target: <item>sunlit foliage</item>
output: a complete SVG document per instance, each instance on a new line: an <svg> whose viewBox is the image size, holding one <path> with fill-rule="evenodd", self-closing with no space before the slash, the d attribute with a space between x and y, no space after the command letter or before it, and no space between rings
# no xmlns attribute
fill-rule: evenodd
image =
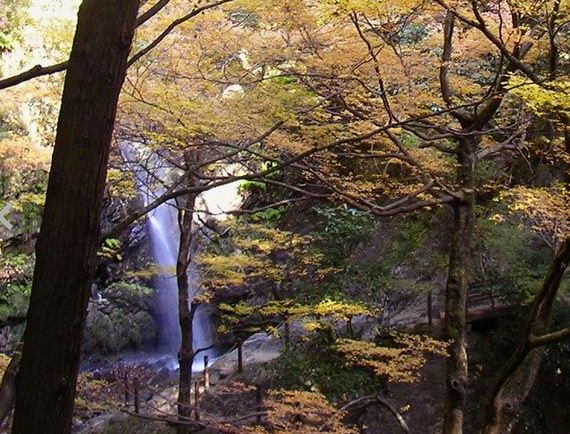
<svg viewBox="0 0 570 434"><path fill-rule="evenodd" d="M264 305L253 305L242 302L232 305L222 304L218 306L223 314L223 324L220 330L227 332L237 328L252 331L263 329L276 331L275 326L284 321L298 321L305 322L305 327L309 330L316 330L329 327L339 321L348 321L357 316L370 317L377 315L375 310L360 303L326 299L318 303L311 305L295 303L291 300L279 301L271 301Z"/></svg>
<svg viewBox="0 0 570 434"><path fill-rule="evenodd" d="M382 377L391 382L400 382L409 383L418 381L420 370L426 363L428 354L447 356L447 344L426 336L393 333L391 337L394 345L377 345L371 342L342 339L336 342L336 349L345 356L350 364L363 367L372 370L375 375Z"/></svg>
<svg viewBox="0 0 570 434"><path fill-rule="evenodd" d="M506 202L510 212L520 217L521 221L539 235L546 244L554 250L569 235L570 209L570 194L566 186L561 184L548 188L534 188L518 187L502 192L496 200ZM492 217L495 221L502 221L503 217L498 214Z"/></svg>
<svg viewBox="0 0 570 434"><path fill-rule="evenodd" d="M353 434L357 432L344 424L342 420L343 413L335 409L322 394L311 392L305 392L281 390L270 391L264 403L268 410L267 426L247 428L243 432L254 434L305 434L325 432L337 434Z"/></svg>
<svg viewBox="0 0 570 434"><path fill-rule="evenodd" d="M310 236L304 236L258 223L249 223L243 220L235 219L227 222L225 226L225 237L219 237L216 244L211 244L209 248L196 259L202 267L203 281L206 286L213 289L244 284L255 285L272 285L282 289L292 289L299 280L312 280L316 282L325 277L331 270L321 266L322 256L316 252L311 252L310 246L313 241Z"/></svg>

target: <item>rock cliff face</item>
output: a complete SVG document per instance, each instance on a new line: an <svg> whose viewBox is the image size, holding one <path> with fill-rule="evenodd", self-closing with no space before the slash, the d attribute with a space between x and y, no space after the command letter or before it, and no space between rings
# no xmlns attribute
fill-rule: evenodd
<svg viewBox="0 0 570 434"><path fill-rule="evenodd" d="M158 315L155 301L156 295L152 285L152 257L149 239L144 218L121 235L120 239L103 248L90 302L84 339L84 352L87 356L115 354L127 351L148 350L154 347L157 334ZM118 204L108 204L103 221L103 232L111 229L117 222L129 213ZM135 202L130 206L136 206Z"/></svg>
<svg viewBox="0 0 570 434"><path fill-rule="evenodd" d="M152 289L139 284L120 282L111 285L97 292L96 297L90 302L84 341L84 351L88 354L98 352L106 354L119 352L128 349L138 349L152 346L156 335L156 322L153 316L154 309L153 302L153 293Z"/></svg>

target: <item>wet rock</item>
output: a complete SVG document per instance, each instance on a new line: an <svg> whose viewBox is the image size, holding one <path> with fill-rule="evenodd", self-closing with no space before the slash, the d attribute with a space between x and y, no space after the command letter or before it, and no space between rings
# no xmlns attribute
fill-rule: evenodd
<svg viewBox="0 0 570 434"><path fill-rule="evenodd" d="M108 413L92 419L75 431L78 434L175 434L175 428L169 426L165 423L145 420L131 416L114 413Z"/></svg>
<svg viewBox="0 0 570 434"><path fill-rule="evenodd" d="M224 303L231 304L247 298L250 296L250 289L246 286L229 286L217 291L214 300L217 304Z"/></svg>
<svg viewBox="0 0 570 434"><path fill-rule="evenodd" d="M157 325L153 315L154 302L152 290L142 285L124 282L118 282L102 290L90 301L84 343L84 351L88 354L97 353L114 354L127 349L138 349L151 346L154 342L157 331Z"/></svg>

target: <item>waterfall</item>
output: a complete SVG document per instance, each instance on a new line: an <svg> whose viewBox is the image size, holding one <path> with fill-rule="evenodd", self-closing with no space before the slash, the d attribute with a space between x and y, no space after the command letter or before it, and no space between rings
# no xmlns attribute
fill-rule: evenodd
<svg viewBox="0 0 570 434"><path fill-rule="evenodd" d="M179 243L179 231L177 219L177 210L172 202L166 202L149 213L147 222L154 260L159 269L160 274L155 277L154 286L158 296L160 320L159 341L163 351L168 355L176 355L180 345L181 337L178 319L178 291L176 279L176 265ZM195 314L193 324L193 346L195 350L209 347L215 343L215 331L206 310L200 305ZM188 278L191 298L199 291L199 271L194 263L191 263L188 272ZM194 364L194 369L199 370L203 363L203 356L207 354L211 358L216 354L211 350L200 353ZM195 250L195 244L191 249Z"/></svg>
<svg viewBox="0 0 570 434"><path fill-rule="evenodd" d="M172 368L178 368L176 355L180 345L181 339L178 317L178 291L176 279L176 266L179 243L178 211L175 202L171 200L160 205L147 215L147 222L154 261L159 270L153 282L158 297L160 322L158 339L161 353L168 357ZM240 207L242 200L238 190L239 182L234 182L207 191L197 197L196 205L199 210L194 218L195 232L202 220L212 217L218 220L227 219L228 213ZM210 347L215 343L216 331L205 306L200 306L195 313L193 324L193 345L195 350ZM157 155L151 155L141 160L136 144L121 145L121 152L125 161L146 161L147 170L152 172L153 177L166 181L169 169L164 167ZM150 190L146 172L141 167L127 162L135 177L137 187L146 206L163 193L165 189ZM199 271L193 261L188 270L189 285L192 298L199 290ZM203 366L203 356L208 355L212 360L216 355L212 349L199 354L194 363L193 370L201 370ZM236 167L230 165L223 171L229 174L236 173ZM196 244L191 248L196 252Z"/></svg>
<svg viewBox="0 0 570 434"><path fill-rule="evenodd" d="M166 202L147 214L147 225L151 243L153 258L158 269L153 282L157 295L159 311L160 325L158 338L161 349L171 354L176 354L180 344L180 331L178 321L178 301L176 275L176 266L179 238L179 232L177 220L177 211L173 203Z"/></svg>

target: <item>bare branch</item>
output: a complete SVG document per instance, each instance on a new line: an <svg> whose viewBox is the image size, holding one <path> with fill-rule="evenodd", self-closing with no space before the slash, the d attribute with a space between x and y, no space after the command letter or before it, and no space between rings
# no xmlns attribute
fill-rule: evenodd
<svg viewBox="0 0 570 434"><path fill-rule="evenodd" d="M448 108L452 106L452 102L453 92L449 80L449 67L453 50L453 40L455 24L455 16L448 10L444 23L444 39L441 63L439 75L441 95ZM461 124L468 124L473 120L464 112L462 111L450 112Z"/></svg>
<svg viewBox="0 0 570 434"><path fill-rule="evenodd" d="M17 75L0 80L0 90L15 86L32 79L47 75L49 75L64 71L68 68L68 61L66 61L61 63L47 67L42 67L41 65L37 65L30 69L24 72Z"/></svg>
<svg viewBox="0 0 570 434"><path fill-rule="evenodd" d="M156 4L148 9L148 10L141 14L137 20L137 26L141 26L153 17L163 9L170 1L171 0L159 0Z"/></svg>
<svg viewBox="0 0 570 434"><path fill-rule="evenodd" d="M374 395L370 395L359 398L348 403L339 410L341 412L349 413L357 411L361 411L371 406L378 405L382 406L389 410L397 420L401 428L404 433L410 433L410 429L402 416L394 406L387 400L382 397L378 394Z"/></svg>
<svg viewBox="0 0 570 434"><path fill-rule="evenodd" d="M529 344L531 347L535 347L547 345L558 342L569 337L570 337L570 327L558 331L537 337L530 337Z"/></svg>

